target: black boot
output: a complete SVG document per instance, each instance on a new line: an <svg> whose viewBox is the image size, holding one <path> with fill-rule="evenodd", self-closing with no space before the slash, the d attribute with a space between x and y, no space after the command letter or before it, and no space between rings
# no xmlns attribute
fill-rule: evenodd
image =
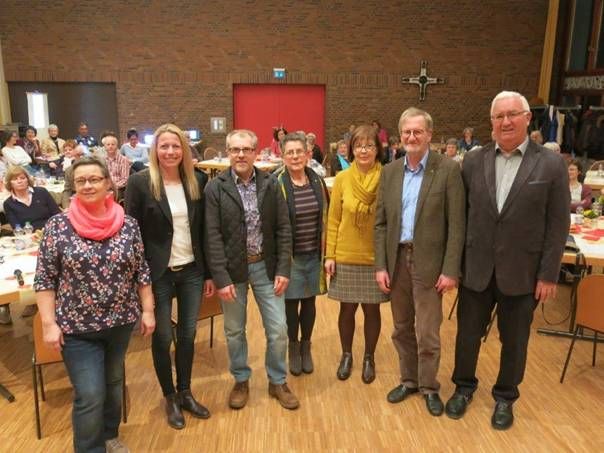
<svg viewBox="0 0 604 453"><path fill-rule="evenodd" d="M343 380L347 380L350 376L353 362L352 353L348 352L344 352L342 355L340 364L337 371L337 375L338 379Z"/></svg>
<svg viewBox="0 0 604 453"><path fill-rule="evenodd" d="M191 393L191 389L188 389L178 393L179 397L180 405L181 409L185 410L189 412L194 416L198 418L206 419L210 417L210 413L208 409L196 401Z"/></svg>
<svg viewBox="0 0 604 453"><path fill-rule="evenodd" d="M173 393L165 397L166 407L166 412L168 424L175 429L182 429L185 425L185 421L180 406L179 398L177 393Z"/></svg>
<svg viewBox="0 0 604 453"><path fill-rule="evenodd" d="M362 377L362 381L367 384L369 384L374 381L375 377L375 368L374 357L370 354L365 354L363 362Z"/></svg>

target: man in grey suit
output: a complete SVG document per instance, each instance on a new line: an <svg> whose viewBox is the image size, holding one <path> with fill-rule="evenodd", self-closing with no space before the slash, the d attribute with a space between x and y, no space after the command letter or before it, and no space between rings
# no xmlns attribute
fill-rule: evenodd
<svg viewBox="0 0 604 453"><path fill-rule="evenodd" d="M560 263L569 229L570 198L567 168L561 156L528 140L527 129L531 116L527 100L520 93L503 91L494 98L490 109L494 142L465 155L462 172L468 203L463 279L457 311L458 323L453 381L456 386L455 392L446 405L446 414L455 420L462 417L478 385L476 366L482 337L496 305L498 328L502 345L499 374L491 392L496 402L491 424L496 429L507 429L513 425L513 403L519 396L518 387L523 378L526 363L527 347L534 310L539 302L555 297Z"/></svg>
<svg viewBox="0 0 604 453"><path fill-rule="evenodd" d="M456 162L429 150L433 126L432 118L426 111L410 107L400 116L399 129L406 153L405 157L385 166L382 172L378 197L375 230L375 255L376 279L382 291L391 295L391 306L394 324L392 339L399 356L401 384L388 393L387 400L392 403L402 402L408 395L422 391L428 410L434 416L442 415L444 407L438 393L440 385L437 379L440 356L440 338L439 331L442 320L442 293L456 286L459 275L465 228L465 195L459 166Z"/></svg>

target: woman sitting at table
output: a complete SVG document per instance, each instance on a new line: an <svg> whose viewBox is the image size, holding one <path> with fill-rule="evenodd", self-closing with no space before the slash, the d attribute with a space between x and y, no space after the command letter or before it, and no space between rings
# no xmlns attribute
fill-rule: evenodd
<svg viewBox="0 0 604 453"><path fill-rule="evenodd" d="M24 168L31 174L33 174L34 169L31 165L32 163L32 159L28 154L21 146L17 145L18 137L17 133L13 131L7 133L4 140L5 144L1 151L2 158L7 165L7 166L16 165L22 166Z"/></svg>
<svg viewBox="0 0 604 453"><path fill-rule="evenodd" d="M6 171L5 178L5 187L11 192L11 196L5 200L3 205L6 216L13 229L18 225L23 226L28 222L31 224L34 230L42 229L50 217L61 212L60 208L46 189L42 187L34 187L32 178L22 166L12 166Z"/></svg>
<svg viewBox="0 0 604 453"><path fill-rule="evenodd" d="M74 392L72 417L74 451L82 452L128 451L118 438L121 413L124 372L124 359L134 325L140 316L141 333L146 336L154 331L155 325L149 266L145 259L143 245L136 220L124 214L123 208L115 202L111 179L107 168L103 162L93 157L86 157L73 164L73 176L76 193L69 211L52 218L46 226L39 250L34 286L42 323L44 341L47 346L61 352Z"/></svg>
<svg viewBox="0 0 604 453"><path fill-rule="evenodd" d="M164 124L155 131L149 155L149 168L132 175L128 182L125 199L127 213L138 220L145 248L145 253L151 269L152 286L156 304L155 311L157 329L153 336L152 347L153 363L166 403L165 407L168 425L176 429L184 429L185 421L182 410L186 410L199 419L211 417L209 410L196 401L191 391L191 378L197 322L202 293L207 297L212 296L215 289L205 262L203 234L204 224L204 203L203 190L208 178L205 173L194 171L190 148L182 130L172 124ZM176 389L173 380L170 348L172 341L172 301L175 294L177 302L178 318L175 347Z"/></svg>
<svg viewBox="0 0 604 453"><path fill-rule="evenodd" d="M579 178L582 173L582 167L578 159L571 159L568 164L569 186L571 197L571 203L570 210L573 214L579 206L585 209L590 208L592 203L592 190L588 185L579 183Z"/></svg>
<svg viewBox="0 0 604 453"><path fill-rule="evenodd" d="M285 305L289 342L289 366L291 374L312 373L314 368L311 352L311 337L316 315L315 300L317 295L326 293L325 275L322 264L324 258L327 214L329 195L323 179L306 165L312 156L312 148L308 147L304 134L294 133L285 136L282 143L285 167L277 176L288 206L293 239L292 262L290 283L285 294Z"/></svg>
<svg viewBox="0 0 604 453"><path fill-rule="evenodd" d="M274 128L273 133L273 139L270 146L271 152L272 157L282 157L281 142L285 136L289 132L282 126L280 127Z"/></svg>
<svg viewBox="0 0 604 453"><path fill-rule="evenodd" d="M350 167L349 154L349 147L347 142L343 140L337 141L337 146L335 155L333 155L332 160L330 167L331 168L331 172L330 176L334 176L341 171L346 169Z"/></svg>

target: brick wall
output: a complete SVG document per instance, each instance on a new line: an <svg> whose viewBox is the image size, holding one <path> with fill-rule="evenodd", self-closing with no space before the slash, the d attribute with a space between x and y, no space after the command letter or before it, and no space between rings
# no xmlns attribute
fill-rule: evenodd
<svg viewBox="0 0 604 453"><path fill-rule="evenodd" d="M529 98L537 93L548 0L433 0L371 0L249 1L239 0L208 1L106 0L69 0L39 1L3 0L0 21L0 35L7 81L116 81L120 134L124 135L127 128L151 129L168 120L185 127L201 127L209 145L222 146L225 135L209 135L210 116L227 116L227 129L232 126L232 83L274 83L272 67L286 67L286 83L320 83L326 85L326 136L329 141L339 139L349 123L359 124L377 118L391 133L396 131L398 116L408 106L417 105L429 111L435 119L434 140L460 135L464 125L475 126L479 139L486 140L490 135L488 112L491 98L502 89L519 90ZM400 77L417 75L422 58L428 61L428 75L447 78L445 86L429 86L426 101L419 105L417 87L400 84Z"/></svg>

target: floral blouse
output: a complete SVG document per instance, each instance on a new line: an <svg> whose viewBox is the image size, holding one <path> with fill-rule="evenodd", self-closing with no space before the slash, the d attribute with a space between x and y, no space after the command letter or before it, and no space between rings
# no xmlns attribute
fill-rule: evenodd
<svg viewBox="0 0 604 453"><path fill-rule="evenodd" d="M97 331L136 322L140 314L138 290L138 285L146 285L151 283L149 268L144 256L144 248L137 222L134 218L126 215L122 228L113 237L100 241L83 238L77 234L68 219L67 213L62 213L53 217L47 222L40 245L34 282L34 291L54 290L56 295L56 322L65 334L73 334Z"/></svg>

